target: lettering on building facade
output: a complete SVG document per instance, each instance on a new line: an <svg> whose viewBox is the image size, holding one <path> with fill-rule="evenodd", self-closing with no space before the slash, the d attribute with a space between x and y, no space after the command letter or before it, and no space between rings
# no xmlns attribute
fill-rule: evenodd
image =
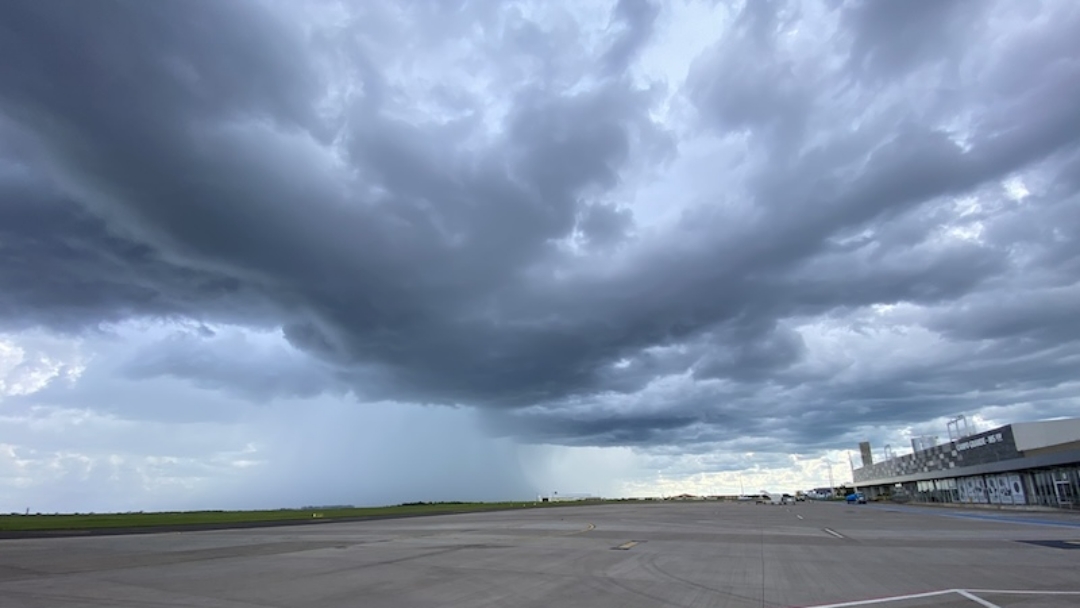
<svg viewBox="0 0 1080 608"><path fill-rule="evenodd" d="M1003 434L999 432L988 436L980 437L966 441L958 442L956 448L958 451L962 451L995 443L1001 442L1003 439Z"/></svg>

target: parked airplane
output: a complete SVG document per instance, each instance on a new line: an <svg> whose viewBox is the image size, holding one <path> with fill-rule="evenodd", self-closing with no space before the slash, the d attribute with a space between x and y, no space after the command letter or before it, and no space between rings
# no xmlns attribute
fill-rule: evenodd
<svg viewBox="0 0 1080 608"><path fill-rule="evenodd" d="M777 505L796 504L797 498L790 494L773 492L762 490L759 495L752 497L747 497L747 499L753 499L758 504L769 504ZM743 500L742 496L739 500Z"/></svg>
<svg viewBox="0 0 1080 608"><path fill-rule="evenodd" d="M784 494L762 490L759 497L756 502L760 504L770 504L777 505L784 504Z"/></svg>

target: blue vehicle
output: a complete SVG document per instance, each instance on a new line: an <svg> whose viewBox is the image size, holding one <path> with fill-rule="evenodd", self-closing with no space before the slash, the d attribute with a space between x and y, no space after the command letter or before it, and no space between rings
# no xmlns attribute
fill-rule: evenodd
<svg viewBox="0 0 1080 608"><path fill-rule="evenodd" d="M858 492L847 495L845 499L848 504L866 504L867 500L864 494L860 492Z"/></svg>

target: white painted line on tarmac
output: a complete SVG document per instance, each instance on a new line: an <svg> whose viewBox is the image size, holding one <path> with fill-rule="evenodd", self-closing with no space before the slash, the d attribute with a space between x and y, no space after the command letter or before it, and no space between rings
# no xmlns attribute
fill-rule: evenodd
<svg viewBox="0 0 1080 608"><path fill-rule="evenodd" d="M830 604L816 605L808 608L844 608L880 604L915 599L934 597L943 595L954 594L958 590L951 589L938 591L871 599Z"/></svg>
<svg viewBox="0 0 1080 608"><path fill-rule="evenodd" d="M801 515L797 515L797 517L798 519L802 520L805 518Z"/></svg>
<svg viewBox="0 0 1080 608"><path fill-rule="evenodd" d="M1000 606L977 596L965 590L957 590L956 592L960 595L979 604L985 608L1002 608Z"/></svg>
<svg viewBox="0 0 1080 608"><path fill-rule="evenodd" d="M848 608L852 607L885 604L895 602L953 594L959 595L975 602L986 608L1003 608L974 594L999 594L1065 596L1080 596L1080 591L1049 591L1027 590L999 590L977 589L947 589L938 591L861 600L838 603L815 605L806 608Z"/></svg>
<svg viewBox="0 0 1080 608"><path fill-rule="evenodd" d="M980 589L969 589L965 590L972 593L987 594L1004 594L1027 595L1054 595L1073 596L1080 595L1080 591L1065 591L1043 590L1002 590Z"/></svg>
<svg viewBox="0 0 1080 608"><path fill-rule="evenodd" d="M837 538L842 539L846 538L845 536L829 528L824 528L823 531Z"/></svg>

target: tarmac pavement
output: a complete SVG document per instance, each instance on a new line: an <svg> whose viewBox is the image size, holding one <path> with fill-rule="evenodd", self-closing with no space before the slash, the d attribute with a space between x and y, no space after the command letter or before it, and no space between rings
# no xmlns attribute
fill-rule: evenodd
<svg viewBox="0 0 1080 608"><path fill-rule="evenodd" d="M1073 517L1024 513L1023 519L941 516L939 510L812 502L781 506L706 501L602 505L252 529L0 541L0 605L4 608L60 608L112 606L229 608L495 606L675 607L882 606L889 608L1003 608L1080 606L1080 532Z"/></svg>

